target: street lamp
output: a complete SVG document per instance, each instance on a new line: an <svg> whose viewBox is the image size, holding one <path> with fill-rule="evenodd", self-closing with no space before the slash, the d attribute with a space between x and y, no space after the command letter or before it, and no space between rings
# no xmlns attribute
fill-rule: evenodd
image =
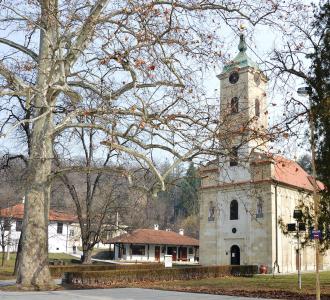
<svg viewBox="0 0 330 300"><path fill-rule="evenodd" d="M316 180L316 170L315 161L316 157L315 144L315 126L314 117L312 111L312 100L310 96L312 91L311 87L307 86L297 88L297 94L301 96L309 96L309 104L310 106L308 122L309 122L310 135L311 151L312 161L311 159L312 173L313 194L314 210L314 230L318 233L318 219L319 203L318 188ZM315 253L316 273L315 271L316 277L316 300L320 300L320 289L319 266L319 240L317 237L315 240Z"/></svg>
<svg viewBox="0 0 330 300"><path fill-rule="evenodd" d="M291 223L287 224L288 233L289 232L296 232L297 242L297 246L298 266L298 286L300 290L301 288L302 283L301 276L301 265L300 246L300 232L303 231L303 233L306 229L305 225L306 224L301 222L303 214L302 215L302 210L298 209L295 209L293 215L293 217L296 221L296 223Z"/></svg>

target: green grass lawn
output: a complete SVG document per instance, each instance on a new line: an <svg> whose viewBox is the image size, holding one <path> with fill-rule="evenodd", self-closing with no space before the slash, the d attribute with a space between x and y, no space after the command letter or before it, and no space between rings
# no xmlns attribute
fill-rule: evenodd
<svg viewBox="0 0 330 300"><path fill-rule="evenodd" d="M12 274L13 274L14 266L15 265L16 253L11 253L10 256L10 260L5 260L5 264L4 266L0 266L0 280L10 279L14 278ZM49 256L49 260L61 260L65 262L66 263L70 263L73 259L77 260L77 258L73 256L63 253L50 253ZM0 258L2 254L3 253L0 253ZM0 259L0 263L1 265L1 261Z"/></svg>
<svg viewBox="0 0 330 300"><path fill-rule="evenodd" d="M230 294L235 294L240 291L258 293L266 292L275 295L277 291L279 294L292 293L311 295L315 293L315 277L314 273L306 273L302 275L302 290L298 290L298 280L297 275L277 275L274 277L271 275L259 275L252 277L231 277L213 278L196 280L165 282L155 283L152 287L159 287L163 289L184 290L197 291L203 292L218 293L222 292ZM320 275L321 290L322 294L330 295L330 271L326 272L321 272Z"/></svg>

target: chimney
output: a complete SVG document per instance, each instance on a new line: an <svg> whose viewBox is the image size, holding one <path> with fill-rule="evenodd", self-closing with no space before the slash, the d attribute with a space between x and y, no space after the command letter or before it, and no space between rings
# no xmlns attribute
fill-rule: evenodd
<svg viewBox="0 0 330 300"><path fill-rule="evenodd" d="M166 228L166 231L169 232L172 230L170 228Z"/></svg>
<svg viewBox="0 0 330 300"><path fill-rule="evenodd" d="M25 202L25 196L23 196L22 201L23 205Z"/></svg>
<svg viewBox="0 0 330 300"><path fill-rule="evenodd" d="M154 230L159 230L159 225L158 224L154 224Z"/></svg>
<svg viewBox="0 0 330 300"><path fill-rule="evenodd" d="M179 234L183 236L184 234L184 229L179 229Z"/></svg>

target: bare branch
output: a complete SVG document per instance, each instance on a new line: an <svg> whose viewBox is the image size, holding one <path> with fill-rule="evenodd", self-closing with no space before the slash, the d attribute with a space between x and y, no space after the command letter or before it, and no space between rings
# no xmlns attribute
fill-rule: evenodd
<svg viewBox="0 0 330 300"><path fill-rule="evenodd" d="M38 62L38 55L33 51L24 46L18 44L14 42L4 38L0 38L0 43L4 44L18 50L31 57L34 61Z"/></svg>

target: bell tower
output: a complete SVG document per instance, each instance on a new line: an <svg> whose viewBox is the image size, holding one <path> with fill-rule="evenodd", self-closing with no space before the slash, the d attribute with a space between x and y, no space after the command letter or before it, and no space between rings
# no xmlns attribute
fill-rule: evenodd
<svg viewBox="0 0 330 300"><path fill-rule="evenodd" d="M237 156L242 158L249 155L252 151L264 151L266 148L266 132L268 125L267 98L266 92L267 86L267 79L256 63L247 56L247 46L245 40L245 36L241 33L238 48L239 52L231 62L224 66L223 71L218 77L220 80L220 89L221 93L220 104L220 132L224 142L223 147L232 156Z"/></svg>

